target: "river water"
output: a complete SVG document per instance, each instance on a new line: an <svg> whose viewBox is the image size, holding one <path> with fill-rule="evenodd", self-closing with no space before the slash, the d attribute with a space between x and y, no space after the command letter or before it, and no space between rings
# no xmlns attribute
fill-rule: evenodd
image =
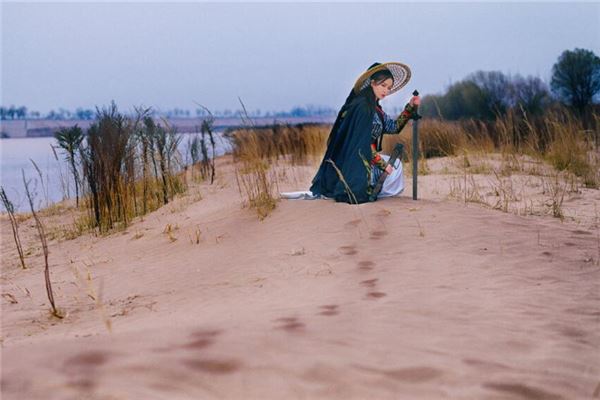
<svg viewBox="0 0 600 400"><path fill-rule="evenodd" d="M22 173L26 174L25 179L29 181L30 192L34 193L34 205L36 209L42 208L75 195L74 182L63 152L58 148L53 151L57 144L56 139L52 137L44 137L40 138L16 138L0 139L0 184L5 190L8 198L14 204L16 211L29 211L29 205L25 193ZM223 136L221 131L216 133L216 156L221 155L230 150L230 145ZM186 163L186 154L188 154L188 141L197 133L180 133L182 137L179 148L182 160ZM37 165L41 173L41 179L32 161ZM0 209L5 212L4 207L0 204ZM210 143L208 143L210 155Z"/></svg>

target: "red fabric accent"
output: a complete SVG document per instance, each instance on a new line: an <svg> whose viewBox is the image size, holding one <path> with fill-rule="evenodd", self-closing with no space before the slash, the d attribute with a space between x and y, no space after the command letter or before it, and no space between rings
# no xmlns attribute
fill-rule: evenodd
<svg viewBox="0 0 600 400"><path fill-rule="evenodd" d="M371 164L374 165L380 161L381 161L381 157L379 153L377 153L373 158L371 161ZM376 146L373 142L371 145L372 150L375 151L376 151Z"/></svg>

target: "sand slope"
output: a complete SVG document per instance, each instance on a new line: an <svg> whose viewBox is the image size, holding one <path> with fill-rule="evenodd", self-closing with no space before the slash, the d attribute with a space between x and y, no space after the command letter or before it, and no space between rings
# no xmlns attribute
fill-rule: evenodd
<svg viewBox="0 0 600 400"><path fill-rule="evenodd" d="M598 230L540 217L523 217L458 202L400 197L357 206L324 201L282 201L270 217L259 222L252 212L241 208L228 157L220 159L220 181L212 187L201 185L202 200L193 203L193 194L146 217L125 232L51 243L51 267L58 305L69 314L62 322L49 317L40 257L29 257L30 270L18 270L6 219L2 219L2 399L533 399L567 399L600 397L600 278ZM280 189L303 189L294 182ZM201 231L199 244L194 243L196 229ZM88 294L101 298L102 308ZM104 319L110 319L112 334L107 329Z"/></svg>

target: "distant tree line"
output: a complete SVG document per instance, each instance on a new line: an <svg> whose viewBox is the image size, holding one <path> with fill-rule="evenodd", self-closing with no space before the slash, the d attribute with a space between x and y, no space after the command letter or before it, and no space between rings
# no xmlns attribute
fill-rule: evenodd
<svg viewBox="0 0 600 400"><path fill-rule="evenodd" d="M35 119L66 120L71 120L75 119L82 120L92 120L95 116L95 111L88 109L78 108L73 112L60 107L58 111L54 110L49 111L47 114L42 114L37 111L29 111L26 106L17 107L13 105L8 107L0 106L0 120L12 120Z"/></svg>
<svg viewBox="0 0 600 400"><path fill-rule="evenodd" d="M589 117L595 106L600 92L600 58L590 51L583 49L576 49L572 51L567 50L562 53L553 67L550 86L537 77L516 75L507 75L499 71L480 71L470 74L464 79L449 86L444 94L424 96L422 103L422 112L424 116L451 120L471 119L489 121L505 115L510 111L531 117L540 115L550 108L559 105L566 106L581 116Z"/></svg>
<svg viewBox="0 0 600 400"><path fill-rule="evenodd" d="M0 120L17 119L24 119L27 115L27 110L26 106L16 107L13 104L9 107L0 107Z"/></svg>
<svg viewBox="0 0 600 400"><path fill-rule="evenodd" d="M323 116L329 116L336 115L336 110L330 107L313 105L306 105L304 106L296 106L287 111L263 111L259 109L253 110L247 110L248 116L253 118L264 117L268 118L271 117L300 117ZM217 110L213 112L213 115L217 117L233 118L238 117L241 115L245 116L245 111L240 109L236 110L227 109L223 110ZM197 109L195 114L199 117L206 117L206 111L202 109Z"/></svg>
<svg viewBox="0 0 600 400"><path fill-rule="evenodd" d="M321 116L329 116L336 115L336 110L332 108L319 106L308 105L304 107L296 107L292 108L289 112L278 112L273 115L276 117L298 117Z"/></svg>
<svg viewBox="0 0 600 400"><path fill-rule="evenodd" d="M0 106L0 120L7 120L39 119L62 120L93 120L97 113L92 109L77 108L74 112L60 107L58 110L50 110L47 114L43 114L37 111L30 111L24 106L17 107L12 105L8 107ZM268 111L264 112L259 109L248 111L248 116L255 118L260 117L295 117L328 116L335 115L335 110L329 107L310 105L302 107L297 106L288 111ZM198 107L193 114L190 110L178 108L174 108L162 111L153 109L151 113L153 117L165 117L170 119L185 118L205 118L209 116L206 110ZM213 111L213 117L230 118L236 118L244 114L243 110L237 110L226 109Z"/></svg>

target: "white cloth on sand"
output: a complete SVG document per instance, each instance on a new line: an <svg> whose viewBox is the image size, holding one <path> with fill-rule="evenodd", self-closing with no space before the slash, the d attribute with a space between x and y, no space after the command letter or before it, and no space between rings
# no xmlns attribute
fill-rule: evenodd
<svg viewBox="0 0 600 400"><path fill-rule="evenodd" d="M284 199L301 200L305 200L326 199L326 197L325 196L315 195L310 191L296 191L294 192L280 192L280 197Z"/></svg>
<svg viewBox="0 0 600 400"><path fill-rule="evenodd" d="M404 189L404 183L403 170L401 160L397 159L394 166L395 167L390 175L385 180L381 191L377 197L379 198L396 196L402 193ZM296 191L294 192L281 192L280 195L282 199L303 200L330 199L324 196L314 194L310 191ZM373 167L374 176L374 180L378 179L380 172L377 167ZM387 163L389 159L389 155L382 154L381 156Z"/></svg>

